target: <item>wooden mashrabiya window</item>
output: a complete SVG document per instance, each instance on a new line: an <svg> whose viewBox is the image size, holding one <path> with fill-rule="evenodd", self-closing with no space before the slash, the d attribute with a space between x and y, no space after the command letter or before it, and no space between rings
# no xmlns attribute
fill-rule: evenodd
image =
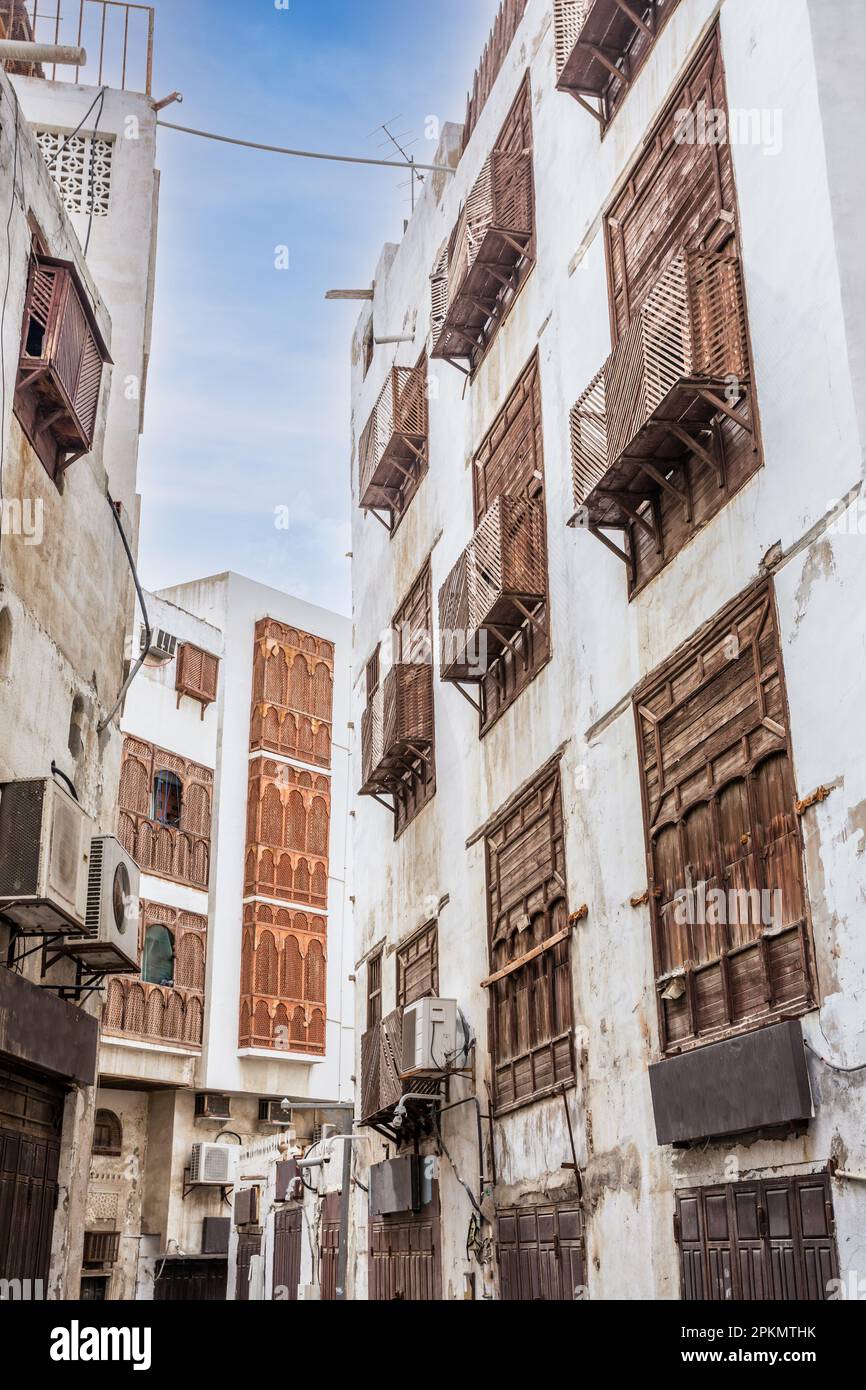
<svg viewBox="0 0 866 1390"><path fill-rule="evenodd" d="M325 768L331 765L335 647L334 643L266 617L256 624L255 637L250 751L266 751Z"/></svg>
<svg viewBox="0 0 866 1390"><path fill-rule="evenodd" d="M783 672L772 586L764 583L741 598L644 683L634 699L642 783L651 912L662 1050L670 1053L810 1008L814 1001L814 975Z"/></svg>
<svg viewBox="0 0 866 1390"><path fill-rule="evenodd" d="M572 1021L572 987L560 776L558 767L546 770L507 807L485 835L490 964L492 974L482 983L489 991L488 1016L494 1083L494 1103L498 1114L548 1094L575 1076Z"/></svg>

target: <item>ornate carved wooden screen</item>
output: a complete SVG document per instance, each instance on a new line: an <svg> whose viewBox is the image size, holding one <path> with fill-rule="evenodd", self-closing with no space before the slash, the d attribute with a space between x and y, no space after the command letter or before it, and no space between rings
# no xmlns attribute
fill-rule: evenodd
<svg viewBox="0 0 866 1390"><path fill-rule="evenodd" d="M558 89L571 94L597 120L603 132L633 84L661 29L680 0L553 0L557 82Z"/></svg>
<svg viewBox="0 0 866 1390"><path fill-rule="evenodd" d="M542 427L538 360L533 357L474 457L473 496L477 533L440 592L440 629L442 636L442 673L444 679L478 682L482 734L514 702L547 661L550 655Z"/></svg>
<svg viewBox="0 0 866 1390"><path fill-rule="evenodd" d="M392 367L360 438L359 451L360 474L359 503L362 508L384 516L386 525L393 533L405 513L428 468L428 442L427 357L424 353L415 367Z"/></svg>
<svg viewBox="0 0 866 1390"><path fill-rule="evenodd" d="M438 953L438 922L434 920L417 932L398 949L397 956L397 1005L403 1007L427 996L437 997L439 986Z"/></svg>
<svg viewBox="0 0 866 1390"><path fill-rule="evenodd" d="M448 243L446 278L442 286L438 262L433 272L434 306L444 287L447 300L433 336L431 355L451 361L467 358L473 368L479 363L535 262L535 221L530 82L528 72L510 113L460 215Z"/></svg>
<svg viewBox="0 0 866 1390"><path fill-rule="evenodd" d="M242 939L240 1046L324 1054L326 1037L326 918L315 914L258 902L244 906Z"/></svg>
<svg viewBox="0 0 866 1390"><path fill-rule="evenodd" d="M143 872L205 890L208 886L213 786L213 771L142 740L127 735L124 740L119 797L118 838ZM181 789L180 825L168 825L155 818L154 783L160 773L178 777Z"/></svg>
<svg viewBox="0 0 866 1390"><path fill-rule="evenodd" d="M784 683L772 588L763 584L740 599L642 686L635 698L639 758L642 772L651 910L662 1049L669 1052L755 1026L773 1016L804 1011L813 1000L811 952Z"/></svg>
<svg viewBox="0 0 866 1390"><path fill-rule="evenodd" d="M248 896L259 896L323 908L327 907L327 891L331 778L259 756L250 762L247 831L247 854L244 892Z"/></svg>
<svg viewBox="0 0 866 1390"><path fill-rule="evenodd" d="M247 847L244 893L255 901L245 903L243 920L239 1039L240 1047L325 1055L326 1041L327 921L331 777L287 761L331 767L335 647L332 642L267 617L256 624L250 747L252 752L267 751L277 756L252 758L249 768Z"/></svg>
<svg viewBox="0 0 866 1390"><path fill-rule="evenodd" d="M216 701L219 675L219 658L190 643L183 643L177 655L176 688L178 695L178 706L182 697L186 695L200 703L203 719L207 705Z"/></svg>
<svg viewBox="0 0 866 1390"><path fill-rule="evenodd" d="M666 109L605 219L614 352L579 398L571 417L577 523L588 528L626 561L631 594L650 580L753 474L761 464L739 243L737 202L730 143L704 128L708 112L728 113L718 31L714 32ZM604 533L618 531L626 541L623 551Z"/></svg>
<svg viewBox="0 0 866 1390"><path fill-rule="evenodd" d="M142 901L140 905L140 946L142 951L149 927L162 924L171 935L174 954L174 979L172 985L160 985L129 977L115 976L109 980L103 1017L103 1030L200 1047L202 1040L206 955L207 917L158 903Z"/></svg>
<svg viewBox="0 0 866 1390"><path fill-rule="evenodd" d="M256 625L250 750L272 752L325 768L331 765L334 662L334 647L331 642L269 619L263 619Z"/></svg>
<svg viewBox="0 0 866 1390"><path fill-rule="evenodd" d="M582 1297L586 1280L583 1212L578 1204L534 1204L530 1206L498 1209L496 1215L496 1246L500 1277L500 1293L503 1301L572 1301Z"/></svg>
<svg viewBox="0 0 866 1390"><path fill-rule="evenodd" d="M558 768L547 772L507 808L485 838L491 976L483 982L490 992L488 1011L494 1081L494 1103L498 1113L541 1097L574 1077L572 1022L572 986L560 779Z"/></svg>
<svg viewBox="0 0 866 1390"><path fill-rule="evenodd" d="M684 1301L822 1301L834 1295L830 1285L839 1275L831 1185L826 1172L806 1175L739 1182L724 1186L686 1189L676 1192L675 1234L679 1251Z"/></svg>

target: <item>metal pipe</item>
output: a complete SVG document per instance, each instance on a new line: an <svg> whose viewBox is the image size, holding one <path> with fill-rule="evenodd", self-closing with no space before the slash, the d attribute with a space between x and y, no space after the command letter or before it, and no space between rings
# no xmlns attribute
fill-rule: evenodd
<svg viewBox="0 0 866 1390"><path fill-rule="evenodd" d="M344 1146L341 1182L340 1225L338 1263L335 1292L335 1301L346 1301L346 1287L348 1266L352 1161L352 1140L363 1136L352 1136L352 1131L354 1115L345 1112L341 1117L343 1128L338 1136L344 1140Z"/></svg>
<svg viewBox="0 0 866 1390"><path fill-rule="evenodd" d="M44 63L82 67L87 64L87 56L85 48L63 45L56 45L14 40L0 40L0 60L18 63Z"/></svg>

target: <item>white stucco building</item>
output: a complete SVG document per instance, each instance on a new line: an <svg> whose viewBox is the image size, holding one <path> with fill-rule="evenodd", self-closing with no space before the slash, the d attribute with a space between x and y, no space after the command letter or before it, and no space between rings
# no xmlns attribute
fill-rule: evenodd
<svg viewBox="0 0 866 1390"><path fill-rule="evenodd" d="M825 1298L866 1259L862 858L866 772L859 729L864 641L862 541L864 439L863 190L851 174L866 130L866 106L851 74L866 49L864 15L856 0L668 0L639 24L607 0L507 0L463 128L446 125L435 161L455 170L431 176L401 243L384 247L353 343L355 718L354 805L358 1113L370 1196L355 1192L356 1297L556 1299ZM465 1020L448 1055L406 1077L399 1010L425 994L456 1001Z"/></svg>
<svg viewBox="0 0 866 1390"><path fill-rule="evenodd" d="M251 1254L262 1260L272 1287L274 1262L283 1260L283 1226L275 1207L275 1161L311 1146L326 1124L339 1125L351 1114L353 1058L348 816L350 624L343 618L235 574L224 574L145 597L152 633L150 653L126 700L118 834L141 868L141 976L110 982L103 1019L98 1105L105 1139L94 1150L89 1200L89 1222L114 1237L116 1262L92 1271L94 1297L152 1299L247 1298ZM222 1185L195 1183L193 1145L225 1144L238 1162ZM261 1201L243 1220L236 1209L238 1191L261 1187ZM299 1283L318 1283L318 1272L298 1267L281 1297L296 1298ZM304 1219L316 1226L321 1215L314 1201Z"/></svg>

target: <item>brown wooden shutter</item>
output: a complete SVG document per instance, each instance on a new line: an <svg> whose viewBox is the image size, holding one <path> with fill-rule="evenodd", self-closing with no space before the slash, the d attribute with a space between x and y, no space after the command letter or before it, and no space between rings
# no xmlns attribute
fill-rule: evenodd
<svg viewBox="0 0 866 1390"><path fill-rule="evenodd" d="M739 600L643 685L635 700L642 777L662 1043L666 1050L747 1026L780 1011L809 1005L812 998L811 944L808 930L801 847L787 729L787 707L772 588L764 583Z"/></svg>
<svg viewBox="0 0 866 1390"><path fill-rule="evenodd" d="M428 996L437 997L439 985L438 958L438 922L433 920L400 948L397 954L397 1004L402 1007Z"/></svg>
<svg viewBox="0 0 866 1390"><path fill-rule="evenodd" d="M829 1175L822 1174L743 1181L730 1185L676 1191L675 1234L680 1255L683 1300L688 1301L816 1301L828 1298L828 1283L839 1276Z"/></svg>
<svg viewBox="0 0 866 1390"><path fill-rule="evenodd" d="M572 1301L581 1294L586 1282L582 1210L577 1204L544 1204L502 1209L496 1213L496 1243L502 1301Z"/></svg>
<svg viewBox="0 0 866 1390"><path fill-rule="evenodd" d="M737 205L730 143L705 140L676 142L678 114L704 103L707 110L728 110L718 30L716 29L654 130L622 193L609 208L605 223L612 305L613 338L617 341L641 305L661 270L685 247L719 251L737 235Z"/></svg>
<svg viewBox="0 0 866 1390"><path fill-rule="evenodd" d="M486 836L486 861L490 952L489 1019L494 1071L495 1105L500 1110L524 1103L573 1078L572 987L559 770L547 774L525 792ZM517 965L532 952L530 960Z"/></svg>

